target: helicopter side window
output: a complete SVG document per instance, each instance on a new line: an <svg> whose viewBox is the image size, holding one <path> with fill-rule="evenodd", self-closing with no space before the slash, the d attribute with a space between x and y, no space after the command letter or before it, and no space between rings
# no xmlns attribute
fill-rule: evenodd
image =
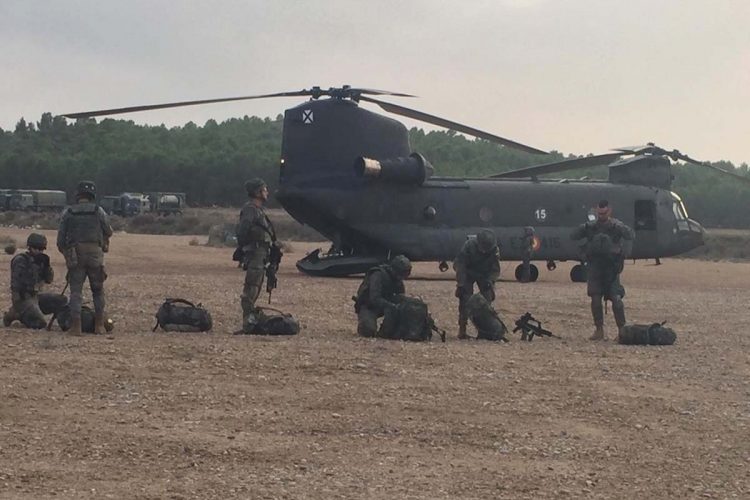
<svg viewBox="0 0 750 500"><path fill-rule="evenodd" d="M656 205L654 201L650 200L637 200L634 205L635 211L635 230L656 230Z"/></svg>

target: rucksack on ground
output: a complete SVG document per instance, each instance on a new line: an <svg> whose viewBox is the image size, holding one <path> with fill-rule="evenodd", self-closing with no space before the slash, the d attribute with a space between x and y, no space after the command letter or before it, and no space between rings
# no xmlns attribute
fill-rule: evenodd
<svg viewBox="0 0 750 500"><path fill-rule="evenodd" d="M466 304L466 309L470 320L477 330L477 338L480 339L496 341L508 341L505 337L508 331L507 327L500 318L492 306L484 297L481 293L476 293L469 298Z"/></svg>
<svg viewBox="0 0 750 500"><path fill-rule="evenodd" d="M624 326L618 337L618 343L625 345L672 345L676 340L676 333L670 328L664 326L664 323L654 323L649 325L645 324L632 324Z"/></svg>
<svg viewBox="0 0 750 500"><path fill-rule="evenodd" d="M194 332L203 332L211 330L212 326L212 319L210 314L200 303L196 305L188 300L176 298L167 298L159 308L155 315L156 321L153 331L160 327L165 331Z"/></svg>
<svg viewBox="0 0 750 500"><path fill-rule="evenodd" d="M297 335L300 330L300 324L291 314L283 313L274 309L260 308L259 312L248 315L243 322L243 328L236 334L257 335L284 336ZM268 314L268 310L277 314Z"/></svg>
<svg viewBox="0 0 750 500"><path fill-rule="evenodd" d="M427 304L419 298L403 296L400 300L396 307L386 311L385 315L377 336L381 338L410 341L426 341L431 339L435 324L429 312Z"/></svg>

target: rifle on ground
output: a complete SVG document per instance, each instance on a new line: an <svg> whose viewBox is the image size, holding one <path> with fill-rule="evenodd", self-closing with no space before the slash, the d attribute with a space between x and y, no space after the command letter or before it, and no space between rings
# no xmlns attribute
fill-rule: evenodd
<svg viewBox="0 0 750 500"><path fill-rule="evenodd" d="M46 331L51 331L52 326L58 315L60 311L59 307L57 310L55 310L46 326ZM65 292L66 292L69 285L69 280L67 276L66 277L66 282L64 287L61 293L64 297Z"/></svg>
<svg viewBox="0 0 750 500"><path fill-rule="evenodd" d="M514 322L516 326L513 330L514 333L520 331L521 331L521 340L525 340L532 341L534 336L543 336L552 337L560 339L562 338L543 328L541 322L534 318L531 313L527 312Z"/></svg>

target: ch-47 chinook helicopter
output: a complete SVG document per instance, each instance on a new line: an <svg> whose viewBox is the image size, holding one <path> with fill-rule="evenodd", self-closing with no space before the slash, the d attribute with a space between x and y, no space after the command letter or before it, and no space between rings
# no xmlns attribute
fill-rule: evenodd
<svg viewBox="0 0 750 500"><path fill-rule="evenodd" d="M396 254L403 254L415 261L437 261L445 271L467 238L486 227L496 233L503 260L520 260L523 228L532 225L536 231L533 260L546 262L549 271L556 267L555 261L582 260L579 243L569 239L573 229L590 218L597 201L606 197L615 208L617 217L636 230L631 257L640 259L678 255L703 244L703 228L688 216L680 197L671 190L673 160L680 160L715 169L746 181L750 180L694 159L675 151L667 151L652 144L616 150L612 153L549 163L481 178L434 177L432 165L421 155L411 151L406 127L400 122L360 107L360 101L372 103L391 113L433 124L534 154L548 154L541 150L439 117L377 99L372 96L414 97L407 94L346 86L250 96L160 104L67 114L68 118L82 118L184 106L275 97L311 97L307 101L285 111L277 198L290 215L301 223L309 225L331 240L331 248L325 253L318 249L296 263L300 271L317 276L343 276L362 272ZM536 176L609 164L608 181L540 179ZM574 265L570 274L572 281L585 281L585 266ZM536 280L540 271L532 264L531 279Z"/></svg>

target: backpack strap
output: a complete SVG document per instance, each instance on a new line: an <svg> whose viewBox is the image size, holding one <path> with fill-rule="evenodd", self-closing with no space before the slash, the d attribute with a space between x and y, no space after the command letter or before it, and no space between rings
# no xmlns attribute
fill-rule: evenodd
<svg viewBox="0 0 750 500"><path fill-rule="evenodd" d="M180 303L185 304L191 307L200 307L200 304L197 306L193 303L185 299L177 298L165 298L165 303L169 304Z"/></svg>

